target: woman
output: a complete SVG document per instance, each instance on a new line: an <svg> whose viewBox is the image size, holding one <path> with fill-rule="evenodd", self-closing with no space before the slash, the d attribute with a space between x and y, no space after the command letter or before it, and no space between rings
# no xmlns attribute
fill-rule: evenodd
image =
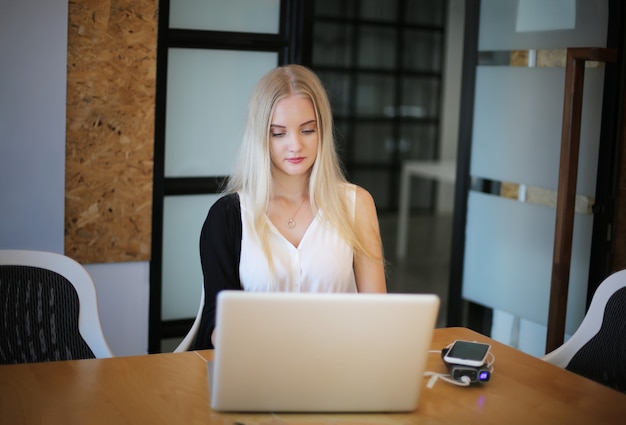
<svg viewBox="0 0 626 425"><path fill-rule="evenodd" d="M374 201L367 190L347 182L341 171L334 143L331 109L325 90L315 74L303 66L290 65L273 69L259 81L249 101L247 123L236 168L229 180L224 196L211 207L201 233L200 250L204 278L205 306L195 345L197 349L212 348L211 338L215 324L216 295L223 289L239 289L255 291L348 292L386 292L386 287L382 246Z"/></svg>

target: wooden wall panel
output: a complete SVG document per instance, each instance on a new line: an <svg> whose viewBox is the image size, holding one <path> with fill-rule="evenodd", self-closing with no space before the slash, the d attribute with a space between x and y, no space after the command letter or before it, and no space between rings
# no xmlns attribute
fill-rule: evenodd
<svg viewBox="0 0 626 425"><path fill-rule="evenodd" d="M78 0L69 2L68 31L66 180L65 219L65 253L83 264L150 260L156 63L157 0Z"/></svg>

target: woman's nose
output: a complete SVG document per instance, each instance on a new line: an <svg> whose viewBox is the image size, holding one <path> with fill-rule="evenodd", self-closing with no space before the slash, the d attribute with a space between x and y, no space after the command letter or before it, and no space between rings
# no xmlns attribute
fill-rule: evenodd
<svg viewBox="0 0 626 425"><path fill-rule="evenodd" d="M295 133L290 137L289 142L289 150L292 151L299 151L301 148L302 144L301 137L302 137L299 133Z"/></svg>

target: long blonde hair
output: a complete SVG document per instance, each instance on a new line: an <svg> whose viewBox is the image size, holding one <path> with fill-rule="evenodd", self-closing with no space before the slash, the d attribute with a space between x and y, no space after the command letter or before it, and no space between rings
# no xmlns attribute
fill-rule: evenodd
<svg viewBox="0 0 626 425"><path fill-rule="evenodd" d="M333 135L333 124L330 104L325 90L319 78L308 68L293 64L275 68L261 78L249 99L247 121L236 167L226 186L226 192L243 192L249 200L254 217L255 230L273 274L272 254L270 247L270 231L266 213L272 193L272 179L270 153L270 124L275 107L278 101L292 95L304 96L312 101L315 109L319 139L317 157L312 169L309 181L309 195L311 207L314 212L321 210L323 218L333 225L356 253L364 254L371 258L379 258L379 254L375 253L364 244L361 236L355 227L352 213L346 200L345 184L347 181L341 169Z"/></svg>

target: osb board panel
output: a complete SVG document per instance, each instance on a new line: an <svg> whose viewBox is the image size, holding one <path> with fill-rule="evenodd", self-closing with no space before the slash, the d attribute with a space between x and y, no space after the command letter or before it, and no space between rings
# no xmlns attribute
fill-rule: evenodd
<svg viewBox="0 0 626 425"><path fill-rule="evenodd" d="M71 0L69 4L67 102L66 181L65 218L65 253L81 263L96 263L150 260L152 195L154 123L156 66L157 2L153 0Z"/></svg>

